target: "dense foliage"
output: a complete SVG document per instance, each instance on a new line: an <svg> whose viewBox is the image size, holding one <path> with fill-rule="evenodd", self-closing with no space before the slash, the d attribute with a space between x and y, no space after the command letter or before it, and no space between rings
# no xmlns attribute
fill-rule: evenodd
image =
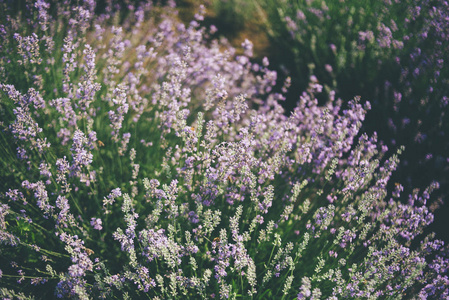
<svg viewBox="0 0 449 300"><path fill-rule="evenodd" d="M315 95L321 104L325 103L329 91L335 92L336 96L346 101L358 95L372 103L373 108L368 114L362 128L365 132L376 132L391 150L405 144L405 150L401 157L400 167L393 176L392 182L402 182L407 193L412 192L415 187L424 188L433 180L438 180L441 186L434 199L449 197L449 137L449 70L446 66L449 49L449 5L447 1L409 0L372 0L362 1L354 0L338 1L316 0L280 1L262 0L210 0L213 8L210 21L224 25L220 29L230 28L224 33L231 38L235 36L234 32L244 32L250 27L252 37L257 31L260 41L266 35L272 47L255 50L269 56L273 68L278 71L278 79L282 81L288 75L294 83L287 94L283 107L289 110L293 109L300 93L307 87L309 76L315 76L324 87L321 93ZM443 221L449 210L447 203L437 213L440 217L432 228L449 241L448 223ZM227 24L236 24L231 28Z"/></svg>
<svg viewBox="0 0 449 300"><path fill-rule="evenodd" d="M329 88L321 105L316 98L325 89L313 75L292 112L288 114L281 105L291 84L287 78L280 93L272 91L278 78L265 57L260 64L252 62L253 44L247 39L241 46L241 55L225 41L211 38L217 28L200 26L204 16L203 6L188 25L179 22L174 3L140 2L137 6L107 2L100 11L95 11L95 0L48 2L39 0L26 2L23 7L2 1L0 32L3 42L0 49L1 180L0 185L0 295L5 298L42 299L70 297L83 299L112 298L190 299L207 298L309 299L368 298L446 298L448 294L448 249L434 234L424 235L423 231L433 220L433 209L427 206L438 183L434 181L425 189L403 196L403 186L397 182L390 191L388 184L403 149L390 156L375 134L367 135L359 131L370 103L358 97L344 102Z"/></svg>

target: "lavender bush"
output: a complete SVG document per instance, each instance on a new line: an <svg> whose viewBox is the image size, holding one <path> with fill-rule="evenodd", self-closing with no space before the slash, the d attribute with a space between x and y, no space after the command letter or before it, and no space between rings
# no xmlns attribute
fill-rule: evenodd
<svg viewBox="0 0 449 300"><path fill-rule="evenodd" d="M422 230L433 221L433 211L426 206L436 182L421 192L403 196L400 182L391 191L387 187L392 172L396 169L402 149L387 158L387 147L377 142L376 134L369 136L359 132L370 104L357 98L345 104L330 91L325 105L319 106L315 96L324 88L312 77L291 115L287 116L281 105L285 95L273 92L277 74L269 68L268 58L260 65L251 62L252 46L250 40L242 44L243 56L227 43L208 38L217 29L201 27L204 7L187 26L177 21L174 5L170 0L166 6L149 2L123 7L111 1L96 15L94 1L38 2L26 1L26 7L18 9L2 3L0 71L1 119L0 295L4 298L150 299L247 298L327 299L350 298L446 298L448 294L448 248L432 234L425 236ZM285 81L285 93L291 82Z"/></svg>
<svg viewBox="0 0 449 300"><path fill-rule="evenodd" d="M298 93L307 87L310 74L316 76L324 88L317 97L322 104L331 90L344 100L359 95L373 103L373 109L368 115L363 127L363 131L374 132L392 148L402 145L406 146L401 162L401 166L394 176L395 180L403 180L406 191L411 192L415 186L424 187L437 178L443 188L437 194L442 197L449 197L449 161L448 124L449 74L446 66L449 47L449 5L447 1L408 0L330 1L322 0L284 1L255 0L251 1L233 0L219 1L211 0L218 15L227 16L229 22L238 20L242 23L257 26L268 36L272 44L271 55L281 79L285 70L295 83L287 95L284 107L290 110L295 106ZM448 231L438 230L449 240ZM439 227L448 227L446 222ZM449 208L446 204L445 211L446 215ZM440 211L441 219L445 216Z"/></svg>

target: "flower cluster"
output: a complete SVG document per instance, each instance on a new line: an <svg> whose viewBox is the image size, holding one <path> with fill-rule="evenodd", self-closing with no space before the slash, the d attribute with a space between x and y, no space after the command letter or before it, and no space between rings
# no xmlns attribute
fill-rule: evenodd
<svg viewBox="0 0 449 300"><path fill-rule="evenodd" d="M212 39L217 28L202 26L204 6L187 25L179 22L173 0L164 5L142 1L135 5L112 1L96 11L94 1L48 3L38 0L22 15L2 3L6 16L1 29L8 42L0 51L0 71L1 143L0 221L0 295L5 298L45 298L108 299L117 297L132 298L234 298L238 297L320 299L421 296L445 299L448 295L448 247L433 234L424 235L424 230L433 220L433 210L425 206L439 183L433 183L421 193L418 189L406 198L400 183L393 190L388 187L392 173L397 168L402 148L388 157L386 147L377 142L377 135L362 134L360 130L370 104L357 97L345 103L330 90L323 106L316 98L324 88L313 75L290 115L281 107L286 95L273 91L278 74L270 69L267 58L260 65L252 61L253 44L246 39L238 51L225 40ZM39 51L24 52L32 41ZM15 70L22 75L12 76L8 71ZM292 83L285 81L284 90Z"/></svg>
<svg viewBox="0 0 449 300"><path fill-rule="evenodd" d="M400 171L394 175L394 181L403 181L404 190L411 193L414 187L424 188L436 178L441 184L442 188L437 194L447 198L449 189L448 147L447 138L449 130L447 108L449 96L448 73L445 66L449 49L448 2L415 0L397 1L369 1L363 2L351 0L335 4L325 0L316 0L293 2L261 0L252 2L233 0L234 5L220 5L213 1L222 10L218 15L238 15L234 17L261 29L259 36L264 37L264 32L277 47L273 51L271 59L275 63L273 67L280 71L280 77L291 76L295 83L287 95L283 106L292 111L295 107L298 93L308 86L308 75L316 76L323 87L321 93L326 95L335 91L337 96L345 100L360 95L374 104L363 126L363 131L377 132L379 136L391 149L403 144L407 147L402 156ZM317 94L320 104L324 104L326 96ZM448 236L438 225L432 228ZM243 14L240 9L241 5L247 7ZM445 213L449 210L446 204Z"/></svg>

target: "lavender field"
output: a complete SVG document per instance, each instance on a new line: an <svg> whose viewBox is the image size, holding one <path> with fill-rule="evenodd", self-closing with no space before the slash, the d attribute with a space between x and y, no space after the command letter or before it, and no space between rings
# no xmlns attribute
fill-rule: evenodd
<svg viewBox="0 0 449 300"><path fill-rule="evenodd" d="M449 4L444 1L369 1L363 6L357 1L338 2L312 0L301 2L254 0L243 2L236 0L195 2L185 14L185 1L93 1L0 0L0 296L4 299L445 299L449 298L449 249L440 229L433 233L438 211L447 198L449 151L447 113L449 98L449 70L446 65L449 38ZM266 57L257 46L260 36L244 36L240 42L225 38L227 29L219 26L228 16L239 17L243 28L256 16L272 47ZM425 168L427 173L417 186L415 170Z"/></svg>

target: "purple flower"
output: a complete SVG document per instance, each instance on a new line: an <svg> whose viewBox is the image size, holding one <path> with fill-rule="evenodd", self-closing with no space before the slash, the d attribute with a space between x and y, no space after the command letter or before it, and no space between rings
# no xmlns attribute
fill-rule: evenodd
<svg viewBox="0 0 449 300"><path fill-rule="evenodd" d="M8 196L9 197L11 201L17 201L25 198L24 197L24 196L22 192L21 192L17 189L13 189L12 191L10 188L8 192L6 192L6 196Z"/></svg>
<svg viewBox="0 0 449 300"><path fill-rule="evenodd" d="M97 230L102 230L103 227L101 226L102 224L102 220L99 218L91 218L91 219L90 223L93 228Z"/></svg>
<svg viewBox="0 0 449 300"><path fill-rule="evenodd" d="M21 56L23 60L18 60L19 64L41 64L42 60L39 50L39 38L36 33L32 33L31 36L23 37L19 34L15 32L14 37L18 44L18 52Z"/></svg>
<svg viewBox="0 0 449 300"><path fill-rule="evenodd" d="M34 5L35 7L38 11L38 21L42 31L46 31L48 27L49 18L48 13L48 9L50 8L50 4L46 2L43 0L37 0Z"/></svg>

